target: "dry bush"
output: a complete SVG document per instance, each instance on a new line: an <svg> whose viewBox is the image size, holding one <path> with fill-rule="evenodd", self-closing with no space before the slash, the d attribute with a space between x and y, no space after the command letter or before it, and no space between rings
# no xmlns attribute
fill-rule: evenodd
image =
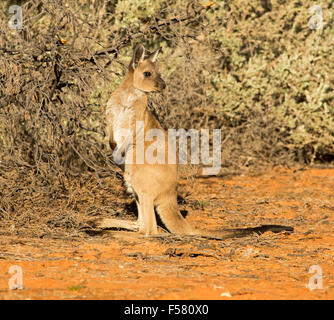
<svg viewBox="0 0 334 320"><path fill-rule="evenodd" d="M3 3L0 30L0 68L1 72L0 87L0 174L1 191L0 216L2 232L19 233L28 230L35 235L54 234L57 226L75 233L84 222L92 206L100 213L113 212L123 204L114 200L123 195L119 188L121 182L106 141L104 110L108 98L124 75L132 48L139 41L152 48L158 42L179 37L172 30L173 25L197 23L205 13L205 7L186 3L182 12L176 12L176 6L170 10L167 2L160 8L159 19L128 24L124 23L128 17L121 17L128 8L111 1L54 1L32 0L22 2L24 30L11 30L8 26L8 8L11 2ZM110 204L106 206L107 198Z"/></svg>
<svg viewBox="0 0 334 320"><path fill-rule="evenodd" d="M76 234L88 215L109 214L124 206L120 177L107 145L104 111L108 98L124 76L133 46L140 41L151 51L161 45L160 65L163 77L169 86L163 95L152 94L150 107L154 110L165 128L221 128L222 134L224 171L229 172L253 165L273 164L285 164L293 162L312 163L318 160L332 161L334 156L333 59L331 52L333 30L332 3L323 4L324 24L322 30L311 30L307 24L312 14L307 11L314 3L310 1L261 0L206 3L197 1L99 0L25 0L19 1L1 1L0 9L0 232L19 233L31 231L34 235L47 234ZM10 30L8 8L13 2L23 7L23 30Z"/></svg>

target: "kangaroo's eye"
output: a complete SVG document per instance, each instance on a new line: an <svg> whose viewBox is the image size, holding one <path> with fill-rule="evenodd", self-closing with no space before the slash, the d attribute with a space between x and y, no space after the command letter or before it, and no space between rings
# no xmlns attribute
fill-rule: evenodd
<svg viewBox="0 0 334 320"><path fill-rule="evenodd" d="M144 72L144 76L146 77L150 77L151 75L151 73L149 72Z"/></svg>

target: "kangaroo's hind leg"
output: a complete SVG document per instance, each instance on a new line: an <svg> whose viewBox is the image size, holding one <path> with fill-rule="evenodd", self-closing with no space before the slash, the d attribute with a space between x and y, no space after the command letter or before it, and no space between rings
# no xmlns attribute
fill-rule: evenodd
<svg viewBox="0 0 334 320"><path fill-rule="evenodd" d="M154 208L153 200L150 196L146 195L138 195L138 199L137 203L138 209L138 216L139 232L145 234L146 236L159 234L158 233L156 218Z"/></svg>

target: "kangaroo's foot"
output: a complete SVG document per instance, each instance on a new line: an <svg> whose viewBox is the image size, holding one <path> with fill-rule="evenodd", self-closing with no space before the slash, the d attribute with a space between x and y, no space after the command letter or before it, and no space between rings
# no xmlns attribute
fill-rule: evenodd
<svg viewBox="0 0 334 320"><path fill-rule="evenodd" d="M105 229L123 229L131 231L139 231L139 223L136 221L130 221L121 219L111 218L102 218L100 219L94 220L91 224L94 228Z"/></svg>

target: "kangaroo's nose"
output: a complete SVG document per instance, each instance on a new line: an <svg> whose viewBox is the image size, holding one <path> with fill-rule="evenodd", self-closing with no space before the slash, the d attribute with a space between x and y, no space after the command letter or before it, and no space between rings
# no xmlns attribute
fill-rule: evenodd
<svg viewBox="0 0 334 320"><path fill-rule="evenodd" d="M157 79L156 77L155 84L155 89L159 91L161 91L165 89L166 88L166 84L164 80L160 77L158 77Z"/></svg>

